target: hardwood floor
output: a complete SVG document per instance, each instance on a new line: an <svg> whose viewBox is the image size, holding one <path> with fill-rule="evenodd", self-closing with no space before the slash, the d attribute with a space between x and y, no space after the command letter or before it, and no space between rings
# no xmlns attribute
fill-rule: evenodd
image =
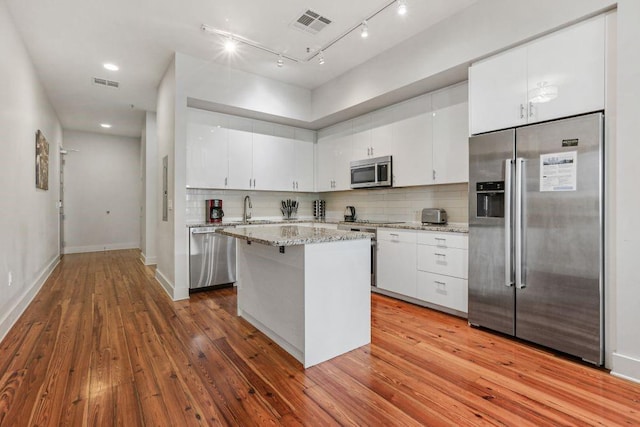
<svg viewBox="0 0 640 427"><path fill-rule="evenodd" d="M37 297L0 345L0 426L153 425L180 426L201 425L403 425L455 426L498 425L529 426L556 425L640 425L640 385L614 378L607 373L497 335L468 327L465 320L372 294L372 344L306 370L298 362L235 314L235 292L229 289L193 294L189 301L172 302L153 278L153 271L140 263L137 250L66 255Z"/></svg>

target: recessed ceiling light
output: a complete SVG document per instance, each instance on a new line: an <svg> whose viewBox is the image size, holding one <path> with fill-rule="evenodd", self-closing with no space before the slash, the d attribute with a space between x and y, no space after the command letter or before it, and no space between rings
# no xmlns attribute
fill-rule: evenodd
<svg viewBox="0 0 640 427"><path fill-rule="evenodd" d="M104 123L100 124L101 127L106 128L111 128L112 126L112 125L107 123Z"/></svg>
<svg viewBox="0 0 640 427"><path fill-rule="evenodd" d="M111 63L104 63L103 66L106 69L112 71L118 71L119 69L120 68L116 65Z"/></svg>

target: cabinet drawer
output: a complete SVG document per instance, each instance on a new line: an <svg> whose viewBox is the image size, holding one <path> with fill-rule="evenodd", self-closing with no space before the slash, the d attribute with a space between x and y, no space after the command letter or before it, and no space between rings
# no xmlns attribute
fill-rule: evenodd
<svg viewBox="0 0 640 427"><path fill-rule="evenodd" d="M417 235L417 240L418 244L436 246L442 248L451 248L468 249L468 235L456 233L440 233L421 231Z"/></svg>
<svg viewBox="0 0 640 427"><path fill-rule="evenodd" d="M416 231L412 231L392 229L377 228L377 240L389 241L391 242L416 243Z"/></svg>
<svg viewBox="0 0 640 427"><path fill-rule="evenodd" d="M466 313L467 313L468 284L467 280L425 272L418 271L417 284L417 298L430 303L436 304Z"/></svg>
<svg viewBox="0 0 640 427"><path fill-rule="evenodd" d="M418 270L423 271L466 279L468 272L468 254L467 250L455 248L443 248L435 246L422 245L418 245L417 254L417 264Z"/></svg>

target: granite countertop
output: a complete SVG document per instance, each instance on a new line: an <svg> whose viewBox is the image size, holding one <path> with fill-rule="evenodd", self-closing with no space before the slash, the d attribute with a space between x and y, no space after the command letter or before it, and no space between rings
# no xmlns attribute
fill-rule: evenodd
<svg viewBox="0 0 640 427"><path fill-rule="evenodd" d="M450 223L441 225L416 223L408 222L409 223L389 224L385 224L375 225L378 227L398 229L415 230L439 232L456 233L468 233L469 229L468 224L464 223Z"/></svg>
<svg viewBox="0 0 640 427"><path fill-rule="evenodd" d="M290 246L340 241L351 240L368 239L372 237L371 233L344 231L304 226L290 225L266 225L261 227L232 227L217 229L216 233L240 239L272 246Z"/></svg>
<svg viewBox="0 0 640 427"><path fill-rule="evenodd" d="M208 227L229 227L247 225L280 225L306 223L323 223L336 224L340 221L324 220L317 220L313 218L306 219L263 219L251 220L244 222L240 220L230 221L224 221L220 223L189 223L185 226L189 228Z"/></svg>
<svg viewBox="0 0 640 427"><path fill-rule="evenodd" d="M360 226L366 226L378 228L382 227L386 228L427 231L457 233L468 233L468 224L464 223L450 223L442 225L437 225L423 224L419 222L388 223L371 221L367 222L347 222L338 220L328 219L320 221L320 220L310 219L278 220L262 219L264 220L252 220L247 222L237 221L224 221L221 223L207 223L187 224L188 228L203 227L230 227L248 225L293 225L301 223L340 224L348 224Z"/></svg>

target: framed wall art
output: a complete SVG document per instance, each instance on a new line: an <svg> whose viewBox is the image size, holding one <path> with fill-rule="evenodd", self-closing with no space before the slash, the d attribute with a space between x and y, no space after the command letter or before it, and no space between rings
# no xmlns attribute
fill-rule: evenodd
<svg viewBox="0 0 640 427"><path fill-rule="evenodd" d="M49 154L49 144L42 132L39 129L36 133L35 150L35 161L36 183L36 188L44 190L48 190L48 176Z"/></svg>

